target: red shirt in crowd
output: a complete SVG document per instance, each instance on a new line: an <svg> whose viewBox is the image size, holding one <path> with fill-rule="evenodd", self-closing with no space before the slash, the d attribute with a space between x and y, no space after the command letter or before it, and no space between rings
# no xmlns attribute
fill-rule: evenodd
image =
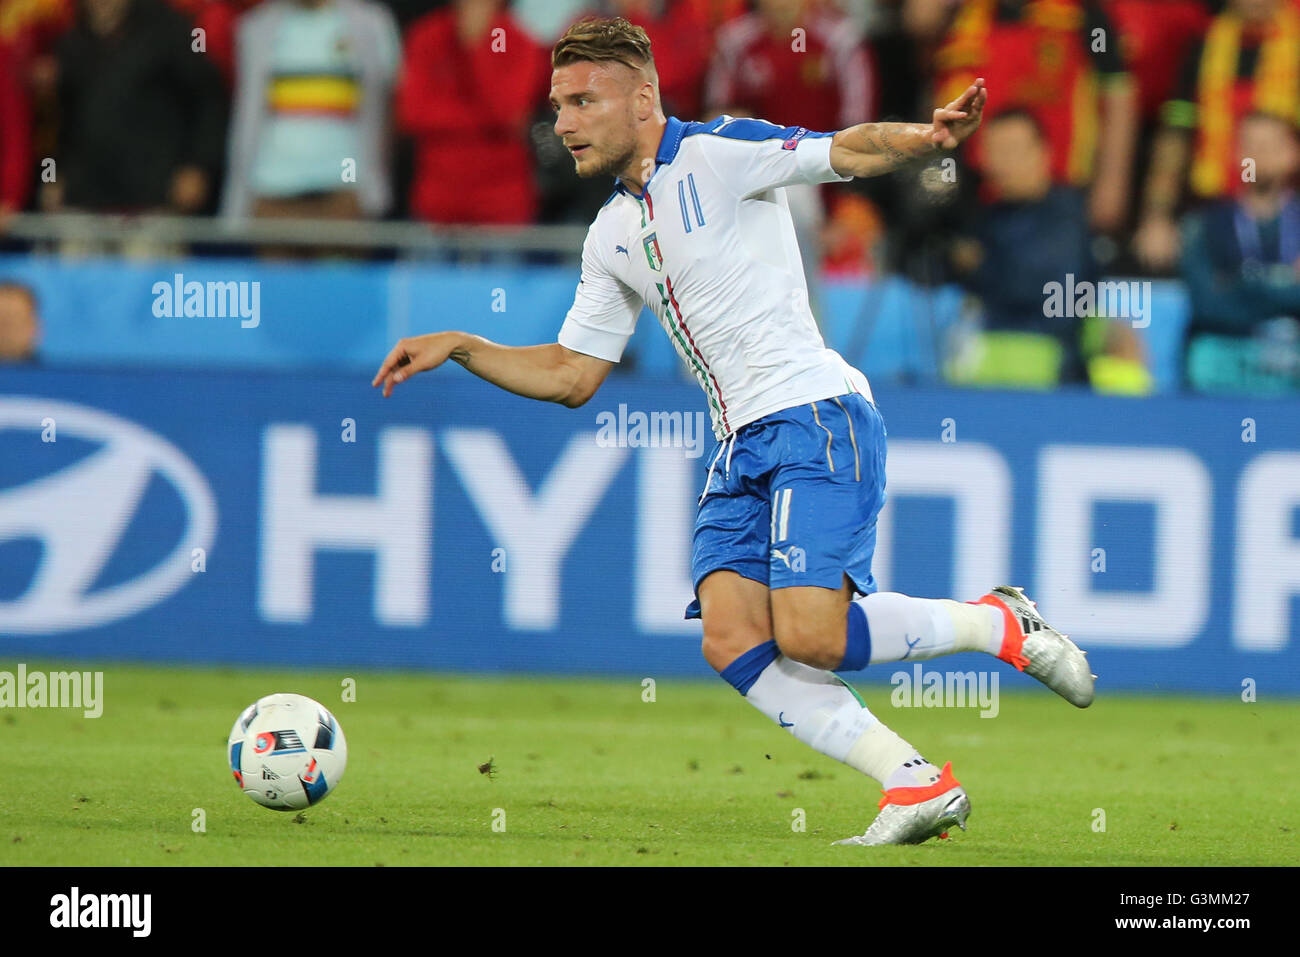
<svg viewBox="0 0 1300 957"><path fill-rule="evenodd" d="M528 134L528 121L548 86L548 55L507 12L498 13L486 35L467 48L459 38L454 7L416 19L407 32L403 70L396 94L396 113L399 127L415 139L415 159L410 208L414 215L430 222L511 224L532 222L537 211L537 191Z"/></svg>
<svg viewBox="0 0 1300 957"><path fill-rule="evenodd" d="M737 109L781 125L800 125L815 131L831 131L871 120L874 114L873 73L870 57L845 18L829 14L815 14L799 25L807 31L802 37L792 37L788 29L773 33L760 14L748 14L725 25L718 33L716 54L707 80L706 99L709 110Z"/></svg>
<svg viewBox="0 0 1300 957"><path fill-rule="evenodd" d="M26 201L32 175L30 148L30 120L26 94L17 58L9 48L0 42L0 208L15 210L22 209Z"/></svg>
<svg viewBox="0 0 1300 957"><path fill-rule="evenodd" d="M1108 38L1120 35L1097 0L1028 0L1022 6L1003 8L994 0L965 0L935 58L938 75L936 102L942 104L956 98L977 77L983 77L991 93L984 114L986 122L1006 110L1021 108L1030 111L1043 129L1051 155L1053 179L1079 186L1092 180L1100 117L1100 83L1117 82L1127 77L1118 43L1095 44L1094 36ZM971 138L965 157L976 169L983 166L983 137Z"/></svg>
<svg viewBox="0 0 1300 957"><path fill-rule="evenodd" d="M1137 85L1140 113L1143 121L1152 122L1158 118L1161 107L1172 95L1185 56L1192 43L1206 32L1210 18L1208 5L1200 0L1108 0L1105 7L1119 29L1124 62Z"/></svg>

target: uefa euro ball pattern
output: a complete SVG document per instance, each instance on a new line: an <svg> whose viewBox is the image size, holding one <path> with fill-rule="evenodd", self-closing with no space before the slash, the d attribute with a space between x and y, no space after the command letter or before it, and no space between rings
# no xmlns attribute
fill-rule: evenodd
<svg viewBox="0 0 1300 957"><path fill-rule="evenodd" d="M347 746L341 727L329 711L313 699L298 694L272 694L247 707L235 722L228 740L229 766L237 783L248 797L262 806L282 811L299 810L320 802L339 784L346 766Z"/></svg>

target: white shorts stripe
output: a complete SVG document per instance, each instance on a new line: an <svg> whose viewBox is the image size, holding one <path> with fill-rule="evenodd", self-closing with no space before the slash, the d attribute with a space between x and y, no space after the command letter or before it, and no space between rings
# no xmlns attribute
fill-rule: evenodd
<svg viewBox="0 0 1300 957"><path fill-rule="evenodd" d="M850 437L855 457L855 480L861 481L859 452L856 443L855 433L851 419L848 412L840 401L838 397L833 397L832 401L834 401L844 414L848 424Z"/></svg>
<svg viewBox="0 0 1300 957"><path fill-rule="evenodd" d="M827 458L830 471L834 473L835 469L832 454L832 432L821 423L816 402L810 403L816 424L825 431L827 436L826 451Z"/></svg>

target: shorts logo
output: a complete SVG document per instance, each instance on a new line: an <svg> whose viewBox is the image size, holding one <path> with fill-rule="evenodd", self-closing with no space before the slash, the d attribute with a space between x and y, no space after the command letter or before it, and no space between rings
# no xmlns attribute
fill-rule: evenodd
<svg viewBox="0 0 1300 957"><path fill-rule="evenodd" d="M663 260L662 253L657 240L657 231L647 236L643 241L643 246L650 269L657 271L663 271Z"/></svg>
<svg viewBox="0 0 1300 957"><path fill-rule="evenodd" d="M794 150L798 144L799 141L810 132L807 128L799 127L793 135L783 143L782 149L787 150Z"/></svg>
<svg viewBox="0 0 1300 957"><path fill-rule="evenodd" d="M784 552L776 548L772 548L771 554L774 559L780 559L788 569L794 572L806 572L806 552L798 546L788 546Z"/></svg>

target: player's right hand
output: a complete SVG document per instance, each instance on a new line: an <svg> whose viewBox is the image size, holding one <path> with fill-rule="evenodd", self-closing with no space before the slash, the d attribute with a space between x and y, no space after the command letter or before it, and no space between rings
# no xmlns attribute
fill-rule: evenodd
<svg viewBox="0 0 1300 957"><path fill-rule="evenodd" d="M457 335L448 331L401 339L387 356L372 381L372 388L383 384L383 397L391 396L393 387L420 372L435 368L447 360L454 348Z"/></svg>

